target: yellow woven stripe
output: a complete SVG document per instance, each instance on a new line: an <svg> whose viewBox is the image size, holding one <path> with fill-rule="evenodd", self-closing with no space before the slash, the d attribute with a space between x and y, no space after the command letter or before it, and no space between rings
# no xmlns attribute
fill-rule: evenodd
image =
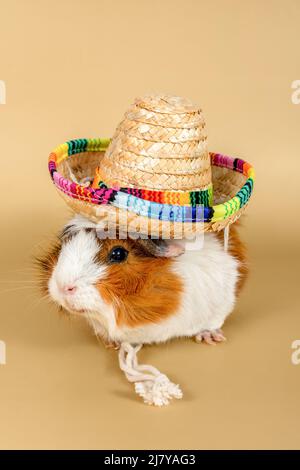
<svg viewBox="0 0 300 470"><path fill-rule="evenodd" d="M239 210L240 206L240 199L237 197L233 197L230 201L226 201L225 203L213 206L214 212L213 219L212 217L212 222L219 221L224 219L231 215Z"/></svg>
<svg viewBox="0 0 300 470"><path fill-rule="evenodd" d="M94 139L89 139L88 142L87 146L86 151L104 151L108 147L110 140L109 138L96 138Z"/></svg>
<svg viewBox="0 0 300 470"><path fill-rule="evenodd" d="M253 178L251 179L255 180L255 172L253 167L251 167L248 171L248 178Z"/></svg>
<svg viewBox="0 0 300 470"><path fill-rule="evenodd" d="M58 156L57 157L56 163L58 164L62 162L68 155L68 145L69 144L65 143L60 145L55 149L54 153Z"/></svg>

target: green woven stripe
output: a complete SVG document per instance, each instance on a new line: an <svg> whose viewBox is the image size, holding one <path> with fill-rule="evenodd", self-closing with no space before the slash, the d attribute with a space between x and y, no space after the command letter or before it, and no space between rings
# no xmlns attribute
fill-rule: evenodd
<svg viewBox="0 0 300 470"><path fill-rule="evenodd" d="M67 141L68 147L68 156L83 152L86 150L87 144L87 139L79 139L75 140L72 140L68 142Z"/></svg>
<svg viewBox="0 0 300 470"><path fill-rule="evenodd" d="M236 196L239 198L240 198L241 203L241 207L246 204L250 196L251 192L249 188L243 187L237 194Z"/></svg>
<svg viewBox="0 0 300 470"><path fill-rule="evenodd" d="M254 185L254 181L253 178L250 177L249 179L248 177L247 184L249 186L250 192L250 196L253 190Z"/></svg>
<svg viewBox="0 0 300 470"><path fill-rule="evenodd" d="M68 148L68 156L88 151L101 151L105 150L108 146L110 141L110 139L104 139L106 138L100 139L80 139L72 140L67 142Z"/></svg>
<svg viewBox="0 0 300 470"><path fill-rule="evenodd" d="M86 150L89 151L100 151L105 150L108 146L110 142L110 139L108 138L101 138L103 139L97 138L99 139L89 139L88 142Z"/></svg>
<svg viewBox="0 0 300 470"><path fill-rule="evenodd" d="M213 187L211 186L208 190L208 198L209 196L208 206L212 206L213 204Z"/></svg>
<svg viewBox="0 0 300 470"><path fill-rule="evenodd" d="M190 201L192 206L200 205L209 206L210 204L211 196L211 192L210 187L209 189L201 191L193 191L189 193Z"/></svg>
<svg viewBox="0 0 300 470"><path fill-rule="evenodd" d="M224 219L225 219L233 214L238 210L238 206L239 206L237 202L233 199L224 203L225 211Z"/></svg>
<svg viewBox="0 0 300 470"><path fill-rule="evenodd" d="M195 206L196 203L196 199L195 192L190 192L189 198L190 196L190 202L192 206Z"/></svg>

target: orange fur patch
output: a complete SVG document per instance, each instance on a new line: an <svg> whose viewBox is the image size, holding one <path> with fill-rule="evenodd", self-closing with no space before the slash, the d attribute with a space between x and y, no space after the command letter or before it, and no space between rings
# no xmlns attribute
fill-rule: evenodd
<svg viewBox="0 0 300 470"><path fill-rule="evenodd" d="M113 304L116 314L116 321L118 326L124 326L135 327L150 323L157 323L175 313L178 308L183 287L182 283L179 277L171 271L172 260L165 258L155 258L142 253L142 249L137 241L125 240L106 240L101 251L100 257L100 261L105 262L108 252L115 246L123 246L129 251L127 260L123 263L109 265L106 278L101 280L97 286L102 297L107 303Z"/></svg>

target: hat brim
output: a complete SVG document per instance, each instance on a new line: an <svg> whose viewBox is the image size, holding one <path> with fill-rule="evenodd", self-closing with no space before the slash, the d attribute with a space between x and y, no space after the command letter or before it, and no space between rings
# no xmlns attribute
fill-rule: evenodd
<svg viewBox="0 0 300 470"><path fill-rule="evenodd" d="M56 148L49 156L49 169L53 182L66 202L74 211L87 217L96 223L103 222L107 219L118 227L124 229L125 219L127 226L136 227L137 231L148 233L155 233L159 236L167 230L170 237L180 237L179 233L189 234L210 231L218 231L237 220L245 209L252 195L254 180L254 168L242 159L234 158L216 153L210 153L211 159L214 206L205 206L200 204L193 207L180 205L163 204L145 200L134 195L126 193L118 188L92 188L84 182L93 180L97 166L101 165L101 159L111 139L77 139L65 143Z"/></svg>

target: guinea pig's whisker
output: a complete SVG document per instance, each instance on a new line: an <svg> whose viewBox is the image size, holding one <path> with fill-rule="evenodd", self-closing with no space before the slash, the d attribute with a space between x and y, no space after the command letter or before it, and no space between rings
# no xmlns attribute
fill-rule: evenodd
<svg viewBox="0 0 300 470"><path fill-rule="evenodd" d="M71 315L83 318L85 315L79 312L72 311L68 311L68 313L72 314Z"/></svg>
<svg viewBox="0 0 300 470"><path fill-rule="evenodd" d="M5 283L22 284L37 284L37 281L35 280L0 280L0 283Z"/></svg>
<svg viewBox="0 0 300 470"><path fill-rule="evenodd" d="M87 315L89 319L93 320L93 319L98 321L99 319L99 315L96 314L88 311L86 311Z"/></svg>
<svg viewBox="0 0 300 470"><path fill-rule="evenodd" d="M40 274L40 270L37 265L36 267L32 267L25 270L24 269L16 270L11 270L6 273L11 276L19 275L21 274L26 276Z"/></svg>
<svg viewBox="0 0 300 470"><path fill-rule="evenodd" d="M30 306L31 309L35 309L41 305L41 303L45 300L49 300L47 299L46 299L43 297L39 298L34 300L36 301L32 302L32 304Z"/></svg>
<svg viewBox="0 0 300 470"><path fill-rule="evenodd" d="M34 289L38 286L16 286L18 287L7 289L2 290L1 289L0 294L11 292L13 292L25 289Z"/></svg>

